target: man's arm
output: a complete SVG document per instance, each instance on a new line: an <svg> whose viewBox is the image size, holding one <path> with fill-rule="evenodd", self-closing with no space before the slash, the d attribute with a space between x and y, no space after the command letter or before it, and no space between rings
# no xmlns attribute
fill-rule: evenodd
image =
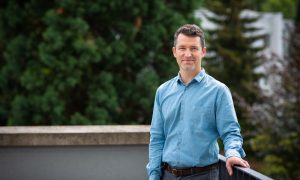
<svg viewBox="0 0 300 180"><path fill-rule="evenodd" d="M158 91L157 91L154 104L152 119L150 133L149 155L149 163L147 164L147 168L149 179L150 180L159 180L161 175L162 152L164 147L165 139L163 127L163 119L161 113L161 109L159 103L159 98Z"/></svg>
<svg viewBox="0 0 300 180"><path fill-rule="evenodd" d="M238 122L237 119L231 94L228 88L226 87L225 86L224 90L218 98L217 103L217 109L216 116L217 126L220 136L223 141L226 159L226 167L228 171L229 174L232 175L232 166L235 165L239 165L245 167L249 167L249 163L241 158L245 157L245 153L242 147L243 141L242 137L240 133L240 127Z"/></svg>

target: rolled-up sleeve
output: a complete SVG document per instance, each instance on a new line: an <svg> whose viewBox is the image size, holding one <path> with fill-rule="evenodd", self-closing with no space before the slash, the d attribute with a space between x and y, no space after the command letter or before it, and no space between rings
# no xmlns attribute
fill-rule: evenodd
<svg viewBox="0 0 300 180"><path fill-rule="evenodd" d="M161 112L160 104L159 99L159 91L156 92L156 93L153 111L151 126L150 130L150 134L149 155L149 163L148 163L146 168L147 168L148 175L150 180L159 180L161 175L161 170L162 156L165 139L163 125L163 118Z"/></svg>
<svg viewBox="0 0 300 180"><path fill-rule="evenodd" d="M240 133L240 126L238 122L231 94L229 90L226 86L224 86L219 94L217 102L216 118L217 128L224 145L224 149L226 158L232 157L233 156L242 158L246 155L242 147L243 141L243 139Z"/></svg>

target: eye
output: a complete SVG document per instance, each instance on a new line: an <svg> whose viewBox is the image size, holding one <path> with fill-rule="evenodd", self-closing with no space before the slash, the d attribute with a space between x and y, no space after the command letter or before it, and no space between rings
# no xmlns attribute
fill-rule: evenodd
<svg viewBox="0 0 300 180"><path fill-rule="evenodd" d="M191 50L192 51L194 52L198 50L198 48L194 47L192 47Z"/></svg>
<svg viewBox="0 0 300 180"><path fill-rule="evenodd" d="M183 47L180 47L178 49L181 51L183 51L187 48Z"/></svg>

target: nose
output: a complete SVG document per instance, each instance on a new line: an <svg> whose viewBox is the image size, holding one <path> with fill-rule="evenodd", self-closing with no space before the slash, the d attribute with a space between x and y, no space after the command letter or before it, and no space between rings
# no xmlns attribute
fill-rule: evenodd
<svg viewBox="0 0 300 180"><path fill-rule="evenodd" d="M192 52L190 50L186 50L185 53L186 58L187 57L191 57L192 56Z"/></svg>

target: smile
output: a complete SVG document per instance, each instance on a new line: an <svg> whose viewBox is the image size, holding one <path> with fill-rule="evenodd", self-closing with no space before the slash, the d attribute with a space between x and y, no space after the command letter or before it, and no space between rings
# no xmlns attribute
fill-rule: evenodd
<svg viewBox="0 0 300 180"><path fill-rule="evenodd" d="M182 60L182 62L194 62L194 60Z"/></svg>

